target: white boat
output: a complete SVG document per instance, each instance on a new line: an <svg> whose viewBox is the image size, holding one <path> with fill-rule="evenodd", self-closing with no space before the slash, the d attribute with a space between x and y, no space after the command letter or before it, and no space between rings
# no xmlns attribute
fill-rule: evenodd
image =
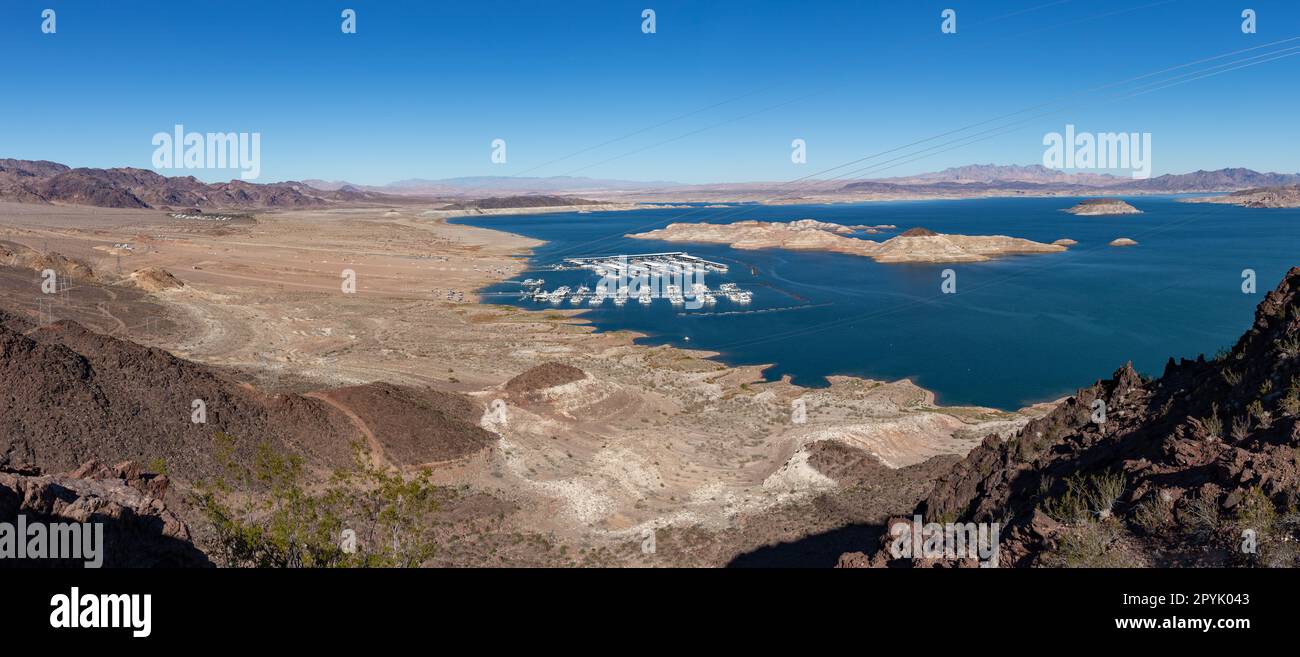
<svg viewBox="0 0 1300 657"><path fill-rule="evenodd" d="M578 305L582 303L591 290L585 286L581 286L570 296L569 300L572 305Z"/></svg>

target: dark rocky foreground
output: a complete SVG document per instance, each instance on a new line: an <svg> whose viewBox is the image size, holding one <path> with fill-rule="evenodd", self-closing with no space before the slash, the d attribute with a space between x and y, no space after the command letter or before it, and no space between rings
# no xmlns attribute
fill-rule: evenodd
<svg viewBox="0 0 1300 657"><path fill-rule="evenodd" d="M279 452L300 455L309 466L332 470L352 464L355 445L369 444L396 465L411 465L459 457L485 448L493 437L477 425L483 408L464 395L429 389L411 389L377 383L309 394L281 393L259 390L211 367L176 357L165 351L93 332L69 320L38 327L23 316L0 311L0 465L36 466L48 471L67 471L89 460L116 462L126 459L165 467L170 475L187 484L222 474L222 466L213 455L214 440L222 434L235 440L235 457L248 460L263 443ZM204 403L204 422L194 422L194 400ZM425 439L416 443L412 437L416 431Z"/></svg>
<svg viewBox="0 0 1300 657"><path fill-rule="evenodd" d="M1001 564L1025 566L1297 566L1300 485L1300 268L1295 268L1258 306L1254 324L1229 352L1214 359L1169 361L1161 378L1147 381L1126 364L1111 377L1083 390L1006 442L990 437L940 479L915 510L926 522L1001 523ZM879 547L842 555L840 566L971 565L967 562L892 559L887 535Z"/></svg>
<svg viewBox="0 0 1300 657"><path fill-rule="evenodd" d="M74 471L60 474L42 474L38 468L0 467L0 522L15 524L20 514L29 523L99 523L103 524L102 567L208 567L212 565L206 556L194 546L188 526L164 505L163 499L169 485L168 477L145 472L138 464L126 462L110 467L91 461ZM0 567L84 567L85 560L0 559Z"/></svg>
<svg viewBox="0 0 1300 657"><path fill-rule="evenodd" d="M149 170L126 167L104 169L96 168L71 168L55 162L0 159L0 200L28 203L59 203L114 208L302 208L326 206L343 202L392 201L391 197L350 187L326 191L298 182L258 184L235 179L227 183L204 183L191 176L166 177Z"/></svg>

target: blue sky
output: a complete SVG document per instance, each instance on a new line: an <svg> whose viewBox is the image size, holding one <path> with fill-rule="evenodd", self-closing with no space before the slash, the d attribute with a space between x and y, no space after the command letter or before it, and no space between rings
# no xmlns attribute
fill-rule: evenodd
<svg viewBox="0 0 1300 657"><path fill-rule="evenodd" d="M1228 52L1300 36L1300 4L1290 0L944 0L765 2L760 0L536 2L368 2L199 2L8 0L0 6L0 53L6 62L4 102L0 102L0 157L55 160L75 166L150 166L152 135L182 123L188 130L260 132L262 136L262 181L319 178L378 185L400 179L487 175L564 175L691 182L788 180L984 120L1058 100L1063 112L1030 120L997 137L867 172L873 177L910 174L966 163L1040 163L1043 135L1073 123L1081 131L1152 132L1154 175L1233 166L1300 172L1300 56L1289 57L1129 98L1113 99L1125 87L1068 98L1081 91ZM1258 12L1258 33L1242 34L1240 11L1247 6ZM790 163L790 141L807 140L808 165ZM1202 64L1206 66L1300 45L1298 40ZM357 35L340 32L342 8L357 10ZM490 163L492 139L506 139L508 163ZM944 8L957 11L957 35L939 32ZM41 34L41 10L57 11L57 34ZM641 11L656 10L656 34L641 33ZM208 180L229 179L229 171L186 172Z"/></svg>

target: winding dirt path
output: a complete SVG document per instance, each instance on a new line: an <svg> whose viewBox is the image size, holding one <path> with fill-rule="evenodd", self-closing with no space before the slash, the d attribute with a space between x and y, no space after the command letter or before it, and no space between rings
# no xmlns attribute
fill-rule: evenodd
<svg viewBox="0 0 1300 657"><path fill-rule="evenodd" d="M321 391L314 391L303 394L304 396L320 400L332 406L344 414L364 436L369 447L375 465L393 466L391 462L386 458L382 445L373 432L361 417L345 404L329 396L327 392Z"/></svg>

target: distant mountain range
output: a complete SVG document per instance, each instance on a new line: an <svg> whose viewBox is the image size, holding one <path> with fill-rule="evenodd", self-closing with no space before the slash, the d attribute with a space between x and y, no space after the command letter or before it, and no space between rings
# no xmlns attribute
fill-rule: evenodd
<svg viewBox="0 0 1300 657"><path fill-rule="evenodd" d="M380 186L363 186L340 181L307 180L257 184L235 179L225 183L204 183L191 176L167 177L150 170L134 168L72 168L56 162L0 159L0 201L83 205L117 208L197 209L290 208L442 201L451 205L465 205L467 200L488 199L491 207L506 207L499 199L514 199L509 207L532 207L572 201L568 194L599 200L736 200L773 201L813 197L825 201L861 199L876 196L908 198L1043 194L1073 195L1231 192L1300 185L1300 174L1263 173L1241 167L1163 176L1140 180L1105 174L1064 172L1037 165L970 165L910 176L876 179L733 183L691 185L665 181L644 182L576 177L469 177L435 180L411 179Z"/></svg>
<svg viewBox="0 0 1300 657"><path fill-rule="evenodd" d="M134 168L73 168L53 162L0 159L0 200L30 203L55 203L115 208L201 209L220 208L297 208L381 200L381 195L354 189L321 190L298 182L259 184L236 180L225 183L204 183L191 176L166 177L150 170Z"/></svg>
<svg viewBox="0 0 1300 657"><path fill-rule="evenodd" d="M1074 191L1101 190L1110 193L1131 192L1135 193L1228 192L1255 188L1285 186L1300 183L1300 174L1263 173L1243 168L1228 168L1212 171L1201 170L1185 174L1169 174L1141 180L1106 174L1070 173L1041 166L995 165L990 164L955 167L938 172L908 177L854 182L844 185L845 190L873 190L933 187L1007 190Z"/></svg>
<svg viewBox="0 0 1300 657"><path fill-rule="evenodd" d="M372 192L394 194L430 196L483 194L492 195L530 193L567 193L600 192L611 193L635 191L640 192L651 190L681 187L680 183L665 181L648 182L564 176L538 177L480 176L440 179L407 179L379 186L362 186L340 181L307 180L303 182L317 189L334 190L349 187Z"/></svg>

